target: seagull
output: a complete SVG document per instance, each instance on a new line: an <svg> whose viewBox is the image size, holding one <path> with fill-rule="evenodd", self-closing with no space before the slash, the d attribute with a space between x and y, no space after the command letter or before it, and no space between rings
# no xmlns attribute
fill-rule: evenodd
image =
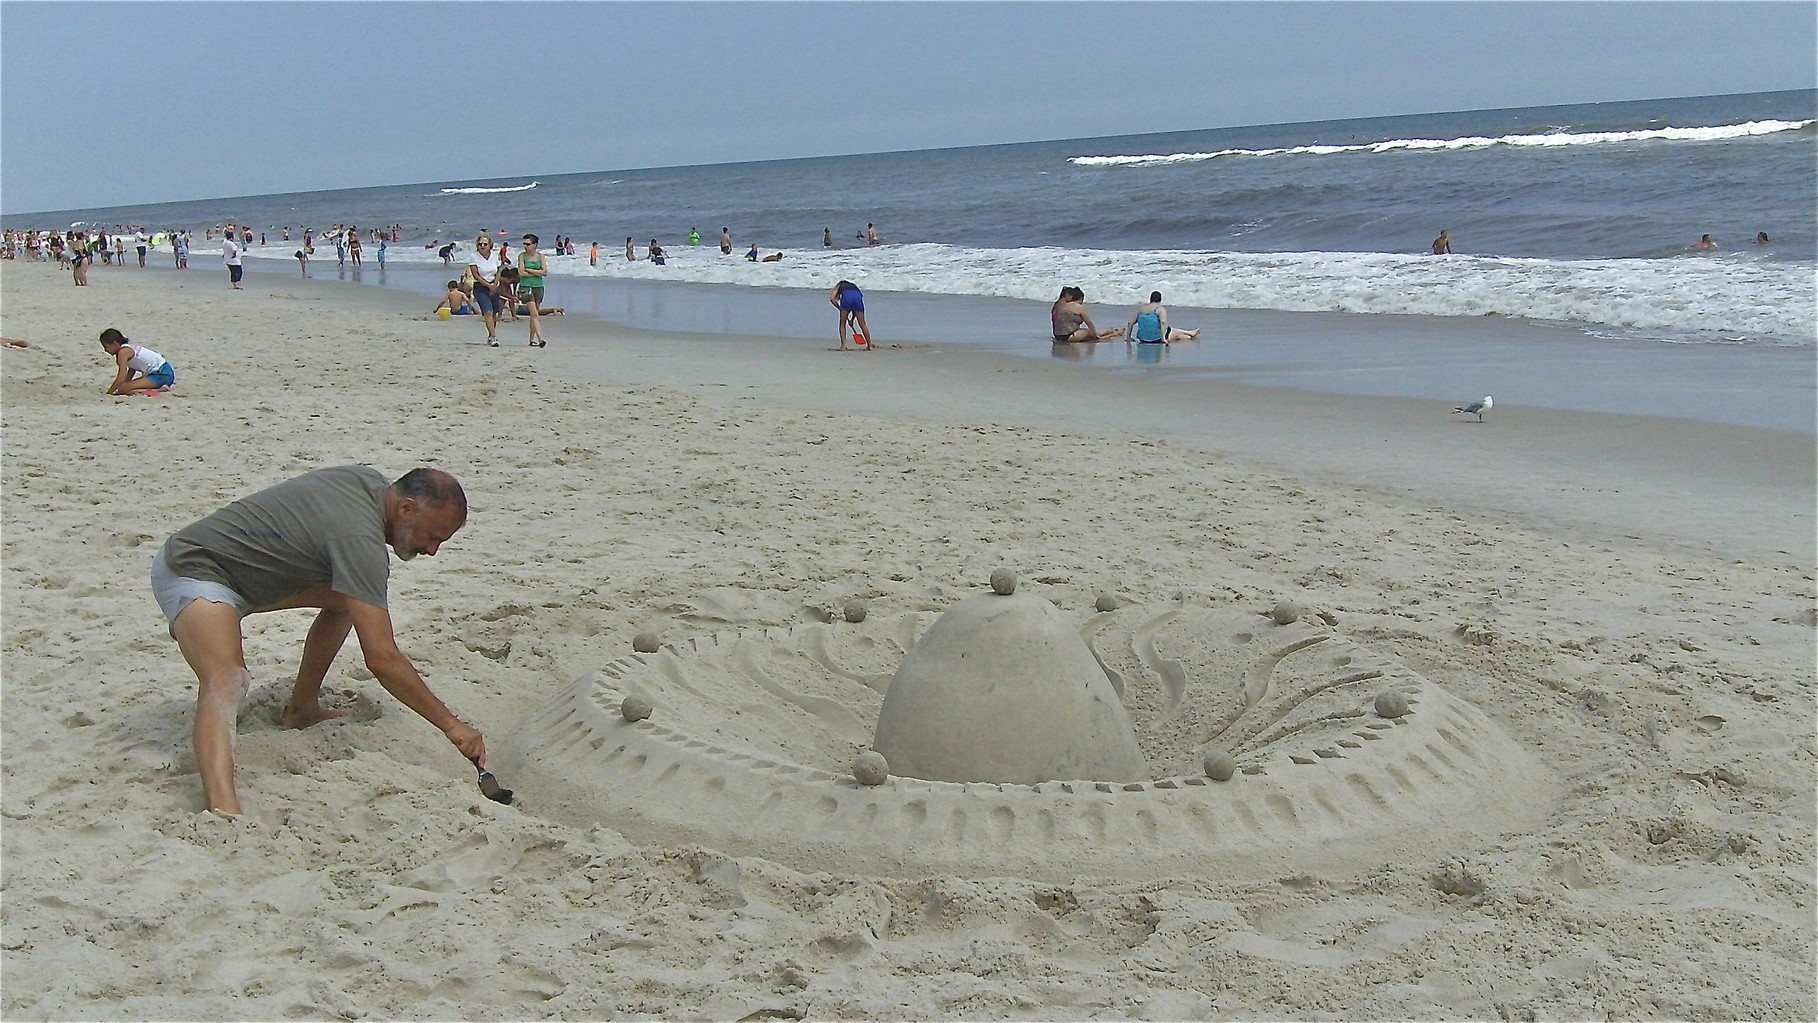
<svg viewBox="0 0 1818 1023"><path fill-rule="evenodd" d="M1454 414L1460 413L1475 414L1479 423L1483 422L1483 415L1493 407L1493 401L1491 395L1485 395L1481 400L1452 408Z"/></svg>

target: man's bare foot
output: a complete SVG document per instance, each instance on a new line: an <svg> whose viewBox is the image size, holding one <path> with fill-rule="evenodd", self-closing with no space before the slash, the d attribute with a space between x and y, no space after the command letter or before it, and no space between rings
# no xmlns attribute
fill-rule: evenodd
<svg viewBox="0 0 1818 1023"><path fill-rule="evenodd" d="M301 730L325 721L343 717L345 712L323 708L319 703L303 709L295 706L287 706L280 719L281 725L286 728Z"/></svg>

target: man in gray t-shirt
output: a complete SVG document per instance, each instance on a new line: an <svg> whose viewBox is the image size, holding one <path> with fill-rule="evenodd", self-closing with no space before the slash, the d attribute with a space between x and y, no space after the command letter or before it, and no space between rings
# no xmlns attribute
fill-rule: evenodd
<svg viewBox="0 0 1818 1023"><path fill-rule="evenodd" d="M291 608L320 608L305 641L300 668L281 723L299 729L342 715L320 706L320 686L350 630L357 634L366 664L388 692L441 730L462 753L484 766L483 735L448 711L397 646L387 608L388 546L402 560L436 552L464 523L468 507L460 484L446 472L420 467L390 484L370 466L344 466L310 472L237 501L170 536L153 560L152 585L173 634L200 683L193 739L208 809L234 814L241 812L233 780L233 733L239 705L249 684L239 621L248 614Z"/></svg>

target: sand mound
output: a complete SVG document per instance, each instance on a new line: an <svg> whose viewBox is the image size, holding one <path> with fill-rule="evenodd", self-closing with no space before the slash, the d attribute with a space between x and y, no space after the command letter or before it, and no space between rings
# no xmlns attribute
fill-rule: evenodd
<svg viewBox="0 0 1818 1023"><path fill-rule="evenodd" d="M940 628L928 614L697 636L652 655L633 654L578 680L514 737L510 772L535 812L576 825L607 823L638 843L698 842L733 853L766 856L797 867L911 874L935 871L977 874L1153 876L1159 871L1228 877L1278 870L1282 860L1380 862L1444 834L1483 834L1524 827L1552 794L1547 774L1475 707L1379 651L1368 650L1320 624L1273 625L1263 609L1197 607L1178 600L1161 606L1130 605L1110 614L1075 613L1075 640L1090 636L1100 682L1117 679L1153 778L1050 781L1032 784L942 782L894 775L879 788L859 784L850 769L888 697L889 669ZM646 695L666 711L632 724L617 711L626 694ZM1209 780L1203 767L1210 751L1229 752L1238 770L1228 783ZM1407 714L1384 718L1374 706L1385 691L1405 697ZM959 604L1007 600L986 594Z"/></svg>
<svg viewBox="0 0 1818 1023"><path fill-rule="evenodd" d="M896 773L925 780L1024 784L1079 779L1125 782L1147 781L1149 774L1116 691L1073 626L1050 602L1031 596L996 592L966 598L947 610L912 647L893 676L877 719L874 746Z"/></svg>

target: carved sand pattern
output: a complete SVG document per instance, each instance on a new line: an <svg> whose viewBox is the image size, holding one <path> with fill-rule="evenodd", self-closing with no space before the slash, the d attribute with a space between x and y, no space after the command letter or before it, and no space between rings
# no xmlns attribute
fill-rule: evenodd
<svg viewBox="0 0 1818 1023"><path fill-rule="evenodd" d="M1479 710L1395 661L1372 653L1315 622L1278 626L1250 610L1201 608L1179 599L1151 609L1132 605L1081 624L1105 670L1116 675L1154 780L1124 784L1084 780L1022 785L932 782L892 775L881 787L862 786L849 774L853 756L867 746L887 679L908 643L934 620L929 614L705 635L682 641L653 654L630 654L583 678L526 722L515 756L500 765L530 811L579 822L604 821L636 842L700 844L798 865L896 875L1015 871L1027 876L1267 873L1289 858L1384 859L1448 833L1517 829L1548 797L1544 773ZM1206 778L1200 760L1212 747L1231 752L1240 770L1228 783ZM1407 695L1410 713L1391 720L1373 710L1374 697L1388 687ZM646 721L626 722L618 706L631 693L651 699L657 711Z"/></svg>

